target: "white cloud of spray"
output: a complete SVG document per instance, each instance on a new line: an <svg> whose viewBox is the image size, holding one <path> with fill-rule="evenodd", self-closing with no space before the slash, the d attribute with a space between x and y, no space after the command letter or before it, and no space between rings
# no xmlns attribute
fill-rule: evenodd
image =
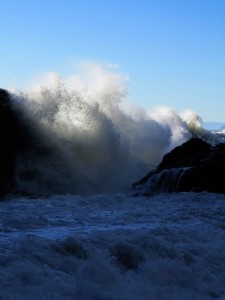
<svg viewBox="0 0 225 300"><path fill-rule="evenodd" d="M24 93L19 92L15 93L15 102L29 128L33 128L33 138L37 144L45 149L48 154L40 156L38 152L32 151L22 154L18 160L17 173L18 188L25 190L29 193L37 192L46 193L88 193L121 191L129 188L132 182L145 175L145 172L159 163L165 153L191 137L187 121L170 108L161 107L148 112L129 104L127 89L125 83L128 77L116 73L114 69L105 69L95 63L92 67L89 63L82 75L72 76L66 79L61 78L58 74L50 73L37 84ZM36 176L28 180L21 175L28 171ZM196 115L196 120L200 119Z"/></svg>

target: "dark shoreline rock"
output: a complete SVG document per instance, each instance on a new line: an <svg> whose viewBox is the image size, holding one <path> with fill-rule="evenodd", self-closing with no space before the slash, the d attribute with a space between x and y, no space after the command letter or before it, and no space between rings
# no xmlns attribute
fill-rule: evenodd
<svg viewBox="0 0 225 300"><path fill-rule="evenodd" d="M8 193L16 192L15 189L15 169L17 154L27 148L31 140L29 137L28 132L25 125L21 120L20 116L20 112L16 110L13 104L10 93L6 90L0 88L0 141L1 145L0 150L0 200L4 198Z"/></svg>
<svg viewBox="0 0 225 300"><path fill-rule="evenodd" d="M0 197L4 196L13 189L14 185L14 169L16 156L17 140L18 138L16 133L17 129L16 118L11 104L10 97L8 92L0 88L0 142L1 140L0 155Z"/></svg>
<svg viewBox="0 0 225 300"><path fill-rule="evenodd" d="M175 148L169 153L165 155L162 161L157 168L151 171L144 177L132 185L133 189L135 195L144 195L149 196L157 193L170 192L188 192L190 191L199 192L203 191L217 193L225 193L225 186L224 182L225 174L225 144L220 143L214 147L202 140L197 138L193 138L180 146Z"/></svg>

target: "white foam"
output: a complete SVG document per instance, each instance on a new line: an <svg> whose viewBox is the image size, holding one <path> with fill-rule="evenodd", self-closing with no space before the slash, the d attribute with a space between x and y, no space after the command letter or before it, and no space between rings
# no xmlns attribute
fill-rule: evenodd
<svg viewBox="0 0 225 300"><path fill-rule="evenodd" d="M224 231L225 225L224 219L225 207L224 195L219 195L203 193L182 193L178 194L163 194L149 198L140 197L134 198L128 197L122 194L108 195L96 195L87 197L73 196L57 196L47 199L17 199L0 203L1 224L0 245L0 296L4 299L14 300L43 299L55 300L64 299L70 300L75 299L87 300L91 299L134 300L138 299L167 300L182 299L189 300L196 299L200 300L221 299L225 293L225 255L223 250L225 245Z"/></svg>

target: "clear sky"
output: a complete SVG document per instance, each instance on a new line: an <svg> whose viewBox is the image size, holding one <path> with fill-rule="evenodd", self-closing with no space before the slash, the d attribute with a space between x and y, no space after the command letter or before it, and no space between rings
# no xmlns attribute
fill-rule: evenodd
<svg viewBox="0 0 225 300"><path fill-rule="evenodd" d="M92 61L102 63L118 64L120 72L128 74L130 78L128 89L132 100L145 108L160 105L164 105L172 107L179 111L186 109L192 109L201 115L205 121L218 121L225 122L225 0L54 0L0 0L1 13L0 18L0 87L7 88L22 86L37 74L49 71L55 71L65 75L74 74L74 64L83 61Z"/></svg>

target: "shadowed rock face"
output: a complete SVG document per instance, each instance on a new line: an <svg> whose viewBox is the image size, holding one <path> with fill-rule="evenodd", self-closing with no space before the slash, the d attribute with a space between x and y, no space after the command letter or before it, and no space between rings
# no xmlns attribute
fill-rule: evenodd
<svg viewBox="0 0 225 300"><path fill-rule="evenodd" d="M17 139L16 131L17 127L16 124L16 120L11 104L9 94L4 90L0 89L0 139L1 143L0 150L0 196L3 196L13 188L14 184L14 168L15 164Z"/></svg>
<svg viewBox="0 0 225 300"><path fill-rule="evenodd" d="M28 137L23 127L24 127L18 115L14 108L11 100L10 95L6 90L0 89L0 199L4 197L8 193L12 192L15 187L15 165L17 154L21 151L28 146Z"/></svg>
<svg viewBox="0 0 225 300"><path fill-rule="evenodd" d="M214 147L202 140L201 139L193 138L182 145L174 149L169 153L165 155L162 161L155 170L150 171L144 178L133 184L133 189L136 195L150 195L162 192L177 192L192 191L199 192L204 191L218 193L225 193L225 144L219 144Z"/></svg>
<svg viewBox="0 0 225 300"><path fill-rule="evenodd" d="M208 158L211 153L212 149L212 147L206 142L200 139L196 138L192 138L192 139L179 146L174 149L169 153L164 156L162 162L158 165L158 170L162 170L170 168L192 167L199 165L204 159Z"/></svg>

